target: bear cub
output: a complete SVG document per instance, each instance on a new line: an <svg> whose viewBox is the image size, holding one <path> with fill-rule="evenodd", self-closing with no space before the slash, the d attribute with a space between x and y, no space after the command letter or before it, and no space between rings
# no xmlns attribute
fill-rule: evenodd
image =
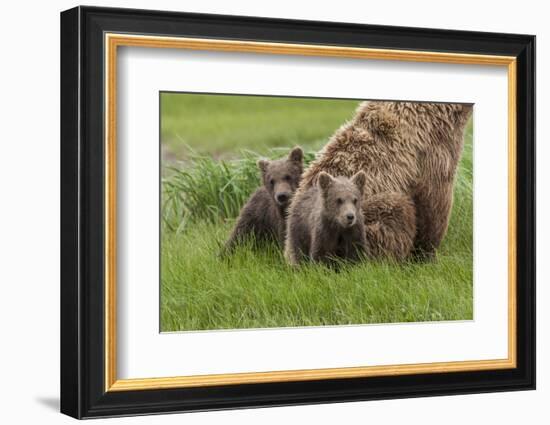
<svg viewBox="0 0 550 425"><path fill-rule="evenodd" d="M333 177L325 172L321 172L318 177L317 183L298 195L290 208L287 226L287 237L285 247L285 255L288 262L292 265L298 265L303 259L330 264L337 258L352 260L359 260L360 253L365 251L366 241L364 219L361 206L366 178L365 172L360 171L350 179L343 177Z"/></svg>
<svg viewBox="0 0 550 425"><path fill-rule="evenodd" d="M285 224L287 212L291 200L299 184L303 169L303 150L297 146L289 154L287 158L276 160L259 160L258 164L261 174L262 186L255 191L242 209L231 234L225 245L224 253L230 252L240 243L247 239L252 239L256 242L262 243L274 240L283 246L285 235Z"/></svg>

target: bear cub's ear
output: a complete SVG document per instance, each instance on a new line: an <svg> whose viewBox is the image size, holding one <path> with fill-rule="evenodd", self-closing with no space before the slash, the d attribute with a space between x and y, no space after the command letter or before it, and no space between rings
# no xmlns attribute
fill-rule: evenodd
<svg viewBox="0 0 550 425"><path fill-rule="evenodd" d="M302 163L303 159L303 152L301 148L299 147L295 147L289 154L288 159L295 162Z"/></svg>
<svg viewBox="0 0 550 425"><path fill-rule="evenodd" d="M319 174L318 178L318 182L319 186L325 196L327 192L333 181L334 180L332 176L327 173L323 171Z"/></svg>
<svg viewBox="0 0 550 425"><path fill-rule="evenodd" d="M364 171L360 171L354 175L351 179L351 180L357 187L361 193L362 194L363 194L366 181L366 175Z"/></svg>
<svg viewBox="0 0 550 425"><path fill-rule="evenodd" d="M270 161L261 159L257 161L257 163L258 167L262 173L263 174L265 174L267 171L269 164L269 162Z"/></svg>

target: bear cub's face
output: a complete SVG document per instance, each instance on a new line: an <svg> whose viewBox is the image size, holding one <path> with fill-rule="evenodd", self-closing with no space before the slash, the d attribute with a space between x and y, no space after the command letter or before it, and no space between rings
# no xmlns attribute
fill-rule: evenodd
<svg viewBox="0 0 550 425"><path fill-rule="evenodd" d="M350 179L343 177L333 177L325 172L321 172L318 178L318 182L324 202L324 215L340 226L345 229L353 227L357 222L358 218L362 220L361 204L366 178L366 174L361 170Z"/></svg>
<svg viewBox="0 0 550 425"><path fill-rule="evenodd" d="M258 160L258 166L261 172L264 187L268 190L274 200L280 207L285 208L289 205L291 199L299 184L303 169L303 152L301 148L295 147L286 158L271 161L263 160Z"/></svg>

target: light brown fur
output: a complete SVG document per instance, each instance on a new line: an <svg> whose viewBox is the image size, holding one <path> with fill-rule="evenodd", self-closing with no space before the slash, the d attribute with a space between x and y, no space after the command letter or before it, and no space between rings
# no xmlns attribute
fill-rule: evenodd
<svg viewBox="0 0 550 425"><path fill-rule="evenodd" d="M384 193L400 193L410 198L414 204L416 227L414 242L414 251L430 256L436 251L446 232L452 204L454 177L463 146L464 129L472 111L472 105L454 104L367 101L360 104L354 117L337 130L315 160L304 174L296 196L314 185L321 171L334 175L350 176L361 170L366 173L365 199ZM376 239L380 236L374 232L369 237ZM401 258L401 251L394 256Z"/></svg>
<svg viewBox="0 0 550 425"><path fill-rule="evenodd" d="M379 193L364 199L362 206L365 224L366 240L366 255L371 258L379 258L386 257L401 261L407 259L413 250L416 231L416 220L414 202L409 196L399 193Z"/></svg>

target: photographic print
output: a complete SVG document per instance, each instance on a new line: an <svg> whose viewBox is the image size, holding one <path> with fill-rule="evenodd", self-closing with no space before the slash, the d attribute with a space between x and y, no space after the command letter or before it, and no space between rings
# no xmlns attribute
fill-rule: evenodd
<svg viewBox="0 0 550 425"><path fill-rule="evenodd" d="M262 96L168 92L160 92L161 201L161 261L160 327L165 332L473 320L473 104Z"/></svg>
<svg viewBox="0 0 550 425"><path fill-rule="evenodd" d="M474 32L153 11L79 7L61 13L61 412L77 418L133 415L535 389L535 37L530 35Z"/></svg>

